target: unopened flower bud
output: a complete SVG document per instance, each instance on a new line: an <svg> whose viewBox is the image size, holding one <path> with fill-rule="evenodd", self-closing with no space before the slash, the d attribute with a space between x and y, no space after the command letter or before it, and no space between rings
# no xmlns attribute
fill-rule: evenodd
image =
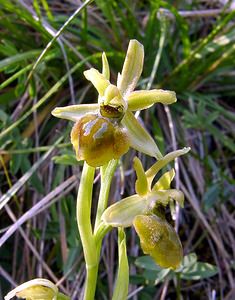
<svg viewBox="0 0 235 300"><path fill-rule="evenodd" d="M46 279L41 278L37 278L24 283L20 285L6 295L4 299L9 300L15 297L22 298L28 300L68 300L71 299L67 296L61 293L59 293L57 286L50 281Z"/></svg>
<svg viewBox="0 0 235 300"><path fill-rule="evenodd" d="M87 114L76 122L71 132L71 141L73 145L76 152L76 156L78 160L84 160L90 165L94 167L98 167L103 165L109 161L113 159L117 159L128 151L129 147L129 141L127 136L123 128L118 125L114 124L106 118L93 114Z"/></svg>

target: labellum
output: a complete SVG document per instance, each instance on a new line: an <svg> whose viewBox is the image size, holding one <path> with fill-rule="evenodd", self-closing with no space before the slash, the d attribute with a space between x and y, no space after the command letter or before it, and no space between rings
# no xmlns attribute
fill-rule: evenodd
<svg viewBox="0 0 235 300"><path fill-rule="evenodd" d="M140 239L141 246L145 254L150 255L160 267L165 268L169 268L176 269L180 266L183 256L182 246L179 238L173 227L164 219L152 214L153 215L139 215L134 218L133 224L138 235Z"/></svg>
<svg viewBox="0 0 235 300"><path fill-rule="evenodd" d="M90 166L97 167L101 166L105 164L112 159L117 159L128 151L129 147L129 141L127 136L123 128L119 124L115 122L113 123L108 119L99 115L93 114L88 114L79 119L75 124L71 132L71 141L76 152L76 156L78 160L85 160Z"/></svg>

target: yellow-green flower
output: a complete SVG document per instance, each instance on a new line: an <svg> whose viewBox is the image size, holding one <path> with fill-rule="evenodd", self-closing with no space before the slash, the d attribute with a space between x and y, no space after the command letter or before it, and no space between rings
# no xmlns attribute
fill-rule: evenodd
<svg viewBox="0 0 235 300"><path fill-rule="evenodd" d="M112 205L106 209L102 216L102 219L105 223L114 227L128 227L133 224L140 239L143 251L153 257L153 258L157 264L164 268L171 268L175 269L179 267L183 256L182 247L177 234L172 226L167 222L162 214L156 215L158 205L165 206L173 199L177 201L182 207L184 202L184 196L181 191L174 189L170 189L170 185L174 177L175 173L173 169L163 174L157 182L152 186L152 181L158 172L171 161L177 157L186 153L191 149L189 148L183 148L185 149L175 151L168 154L158 161L150 168L145 173L139 158L134 158L134 167L137 175L137 179L135 184L136 194L126 198Z"/></svg>
<svg viewBox="0 0 235 300"><path fill-rule="evenodd" d="M158 102L165 104L170 104L176 102L176 97L175 92L156 89L147 91L143 90L138 91L134 91L143 69L144 53L143 46L136 40L131 40L128 49L121 74L118 74L117 85L110 84L110 74L109 65L105 53L103 53L102 58L103 67L101 73L97 70L93 68L84 72L85 77L92 83L98 92L98 104L85 104L62 107L55 108L52 113L54 116L74 121L76 124L72 134L72 142L74 146L78 160L85 159L89 165L96 166L101 166L113 158L118 158L128 151L129 146L148 155L158 158L162 156L155 142L145 129L141 126L134 116L132 111L142 110L147 108ZM97 156L96 151L99 153ZM85 134L86 138L83 138Z"/></svg>
<svg viewBox="0 0 235 300"><path fill-rule="evenodd" d="M151 213L158 202L165 206L169 203L170 199L175 199L183 207L184 196L181 191L174 189L169 189L175 174L174 169L171 170L163 174L157 182L152 186L153 179L160 170L177 157L187 153L191 148L183 148L183 149L171 152L155 163L145 172L140 161L137 157L134 160L134 167L137 175L137 179L135 185L136 194L123 199L117 202L106 209L102 216L103 221L108 224L115 227L128 227L132 225L134 218L138 215Z"/></svg>
<svg viewBox="0 0 235 300"><path fill-rule="evenodd" d="M24 283L20 285L8 293L4 298L5 300L9 300L14 297L22 298L28 300L69 300L69 297L68 297L61 293L59 293L57 286L47 279L37 278Z"/></svg>

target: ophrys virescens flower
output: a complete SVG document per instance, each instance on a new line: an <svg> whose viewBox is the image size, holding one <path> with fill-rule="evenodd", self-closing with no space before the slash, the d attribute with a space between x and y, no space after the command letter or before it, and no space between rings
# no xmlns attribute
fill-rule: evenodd
<svg viewBox="0 0 235 300"><path fill-rule="evenodd" d="M183 255L182 247L178 236L173 227L167 222L163 213L159 211L159 207L165 207L174 199L183 207L184 196L181 191L174 189L170 189L170 185L174 177L175 173L173 169L163 174L157 182L152 187L152 182L157 173L171 161L177 157L188 152L191 148L185 148L170 153L160 159L145 172L139 159L137 158L134 159L134 166L137 175L137 179L135 184L136 194L126 198L112 205L106 209L102 216L102 220L108 225L115 227L128 227L133 225L140 238L141 246L144 252L152 257L158 265L164 268L170 268L174 269L178 268L181 262Z"/></svg>
<svg viewBox="0 0 235 300"><path fill-rule="evenodd" d="M89 164L94 167L103 165L113 158L116 159L128 151L130 146L146 154L160 159L162 156L155 142L145 129L138 122L132 112L135 111L145 109L158 102L166 104L170 104L176 102L176 96L174 92L159 89L134 91L143 69L144 53L143 46L136 40L131 40L128 49L121 74L118 74L117 85L110 84L110 73L109 66L105 52L102 56L103 69L102 67L102 73L93 68L84 72L85 77L92 83L98 92L98 104L85 104L62 107L55 108L52 113L54 116L70 120L76 122L71 134L71 140L75 149L78 160L85 160Z"/></svg>

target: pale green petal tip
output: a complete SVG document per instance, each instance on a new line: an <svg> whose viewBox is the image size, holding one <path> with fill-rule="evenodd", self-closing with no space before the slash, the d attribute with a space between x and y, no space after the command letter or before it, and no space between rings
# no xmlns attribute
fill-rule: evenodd
<svg viewBox="0 0 235 300"><path fill-rule="evenodd" d="M176 93L174 91L162 90L161 91L162 95L161 96L161 100L159 102L166 105L169 105L174 103L178 101L177 100Z"/></svg>
<svg viewBox="0 0 235 300"><path fill-rule="evenodd" d="M90 113L91 114L95 114L98 112L99 106L98 104L83 104L79 105L74 105L62 107L57 107L50 113L55 117L60 118L68 120L75 122L79 120L80 118L86 114Z"/></svg>
<svg viewBox="0 0 235 300"><path fill-rule="evenodd" d="M60 109L58 108L56 108L52 110L51 114L55 117L60 117Z"/></svg>
<svg viewBox="0 0 235 300"><path fill-rule="evenodd" d="M191 149L191 147L185 147L181 150L184 151L184 154L188 153Z"/></svg>
<svg viewBox="0 0 235 300"><path fill-rule="evenodd" d="M66 116L66 114L63 110L63 108L57 107L56 108L52 110L51 114L55 117L58 118L67 119Z"/></svg>
<svg viewBox="0 0 235 300"><path fill-rule="evenodd" d="M102 57L102 74L108 81L110 78L110 70L109 65L106 54L104 53L106 52L103 52Z"/></svg>
<svg viewBox="0 0 235 300"><path fill-rule="evenodd" d="M143 67L144 55L144 49L143 45L136 40L130 40L123 67L121 74L122 75L118 77L117 85L123 95L127 95L134 90L135 87L139 79L142 72Z"/></svg>
<svg viewBox="0 0 235 300"><path fill-rule="evenodd" d="M83 72L84 75L87 80L91 81L91 82L94 86L98 92L100 96L103 96L106 88L107 88L110 83L109 80L106 79L104 75L99 72L99 71L93 68L90 69Z"/></svg>
<svg viewBox="0 0 235 300"><path fill-rule="evenodd" d="M146 172L146 177L147 175L149 185L151 185L153 179L160 170L169 163L178 157L185 154L189 152L191 148L189 147L185 147L182 149L171 152L167 154L152 165Z"/></svg>

